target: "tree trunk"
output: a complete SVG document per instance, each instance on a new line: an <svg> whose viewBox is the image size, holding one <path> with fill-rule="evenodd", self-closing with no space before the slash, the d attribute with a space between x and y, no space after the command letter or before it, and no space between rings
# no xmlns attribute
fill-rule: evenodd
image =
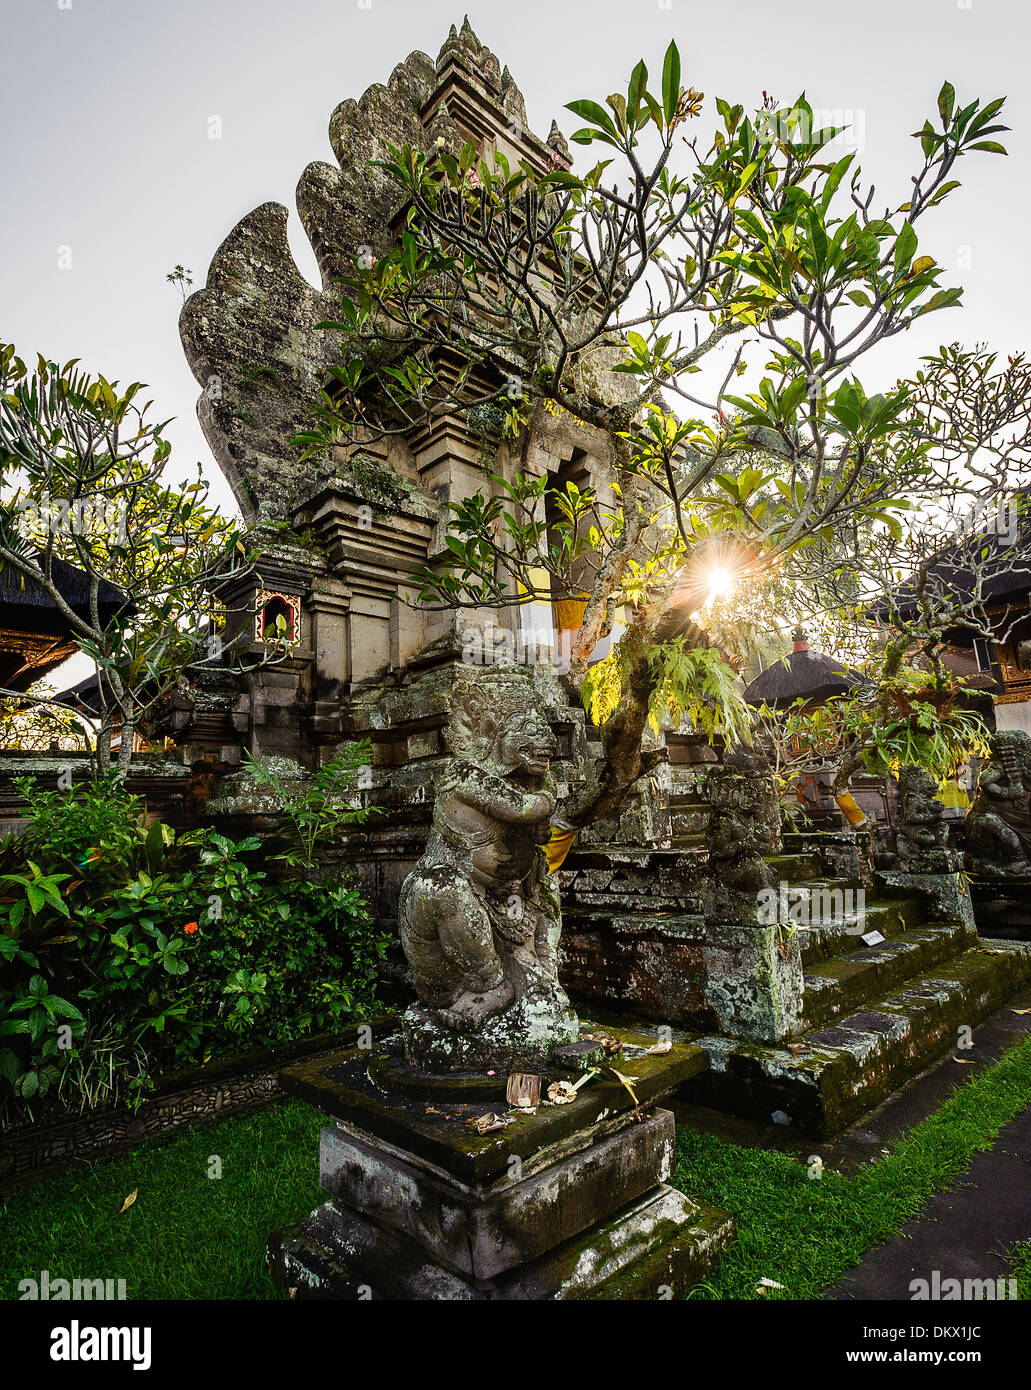
<svg viewBox="0 0 1031 1390"><path fill-rule="evenodd" d="M582 803L570 807L566 816L569 825L580 829L616 811L626 798L633 784L664 761L667 755L664 749L644 749L642 745L649 714L650 702L657 685L648 657L649 649L684 635L693 647L710 646L707 635L669 599L676 584L671 582L664 594L651 604L638 610L618 644L622 669L622 697L619 707L600 728L605 761L598 780Z"/></svg>
<svg viewBox="0 0 1031 1390"><path fill-rule="evenodd" d="M117 765L118 777L123 778L127 775L131 761L134 730L134 723L130 720L123 718L119 751Z"/></svg>

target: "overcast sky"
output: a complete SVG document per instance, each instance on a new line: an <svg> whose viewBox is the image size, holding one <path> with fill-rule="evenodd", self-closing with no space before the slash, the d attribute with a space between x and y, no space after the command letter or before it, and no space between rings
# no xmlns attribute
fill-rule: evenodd
<svg viewBox="0 0 1031 1390"><path fill-rule="evenodd" d="M149 382L160 415L178 417L170 431L180 463L203 460L213 480L218 475L194 415L197 390L177 337L178 294L164 277L179 262L202 284L213 252L238 219L263 201L277 200L291 208L292 241L301 271L316 280L315 262L293 213L296 178L311 159L332 159L326 129L334 105L381 80L414 48L434 55L463 10L437 0L0 0L0 71L6 132L0 174L0 339L62 361L74 356L111 378ZM922 225L921 244L965 286L965 307L930 317L887 349L863 378L869 389L887 386L942 340L986 341L1005 352L1029 347L1027 275L1031 133L1031 18L1022 0L648 0L475 0L467 6L472 25L522 87L532 127L546 136L552 117L572 129L565 101L621 89L638 57L657 75L668 40L675 36L683 56L683 81L707 93L706 127L714 95L756 107L764 89L786 103L804 88L814 108L851 122L865 172L878 186L877 202L897 207L920 160L917 142L907 138L934 109L937 90L947 76L962 99L1008 94L1009 159L975 155L959 170L965 186Z"/></svg>

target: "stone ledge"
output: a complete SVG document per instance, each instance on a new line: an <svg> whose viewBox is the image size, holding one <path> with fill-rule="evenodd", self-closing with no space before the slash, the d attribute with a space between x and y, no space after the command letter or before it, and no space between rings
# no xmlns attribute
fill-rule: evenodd
<svg viewBox="0 0 1031 1390"><path fill-rule="evenodd" d="M484 1102L449 1105L448 1113L411 1097L385 1094L369 1077L370 1052L354 1048L282 1071L279 1081L285 1091L304 1100L357 1131L381 1139L444 1170L460 1182L475 1184L489 1181L507 1170L510 1158L529 1159L543 1150L550 1150L604 1122L630 1122L636 1106L625 1086L599 1077L582 1086L571 1104L542 1104L535 1114L515 1113L503 1130L479 1135L470 1123L485 1111ZM641 1109L654 1105L708 1066L704 1053L692 1044L675 1041L669 1054L641 1055L615 1064L631 1078ZM620 1027L619 1033L626 1044L646 1048L655 1041L656 1033ZM553 1080L565 1074L555 1070Z"/></svg>

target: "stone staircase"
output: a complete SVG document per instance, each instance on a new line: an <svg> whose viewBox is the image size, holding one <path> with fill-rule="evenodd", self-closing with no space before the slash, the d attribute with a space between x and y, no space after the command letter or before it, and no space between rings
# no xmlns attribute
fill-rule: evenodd
<svg viewBox="0 0 1031 1390"><path fill-rule="evenodd" d="M682 1098L768 1123L777 1111L806 1133L822 1138L848 1126L953 1047L1031 978L1031 944L978 938L965 889L953 875L843 874L847 836L807 836L808 847L767 859L794 920L780 927L783 953L799 952L802 984L798 1024L776 1042L735 1035L714 1006L718 981L712 977L711 931L701 911L698 888L705 860L690 831L680 834L676 849L654 851L602 850L571 856L563 873L566 982L575 999L684 1029L709 1057L709 1070L686 1083Z"/></svg>
<svg viewBox="0 0 1031 1390"><path fill-rule="evenodd" d="M821 878L809 855L786 855L771 863L785 873L793 901L810 903L809 926L798 926L803 973L802 1025L792 1036L775 1045L711 1034L695 1038L710 1058L710 1070L689 1087L685 1098L766 1122L778 1110L805 1131L822 1138L851 1124L951 1048L962 1046L961 1028L972 1030L1031 978L1031 948L1022 943L978 939L967 897L949 876L941 876L954 892L901 874L876 874L861 912L826 911L842 881ZM875 932L885 939L869 945L861 938ZM861 884L847 884L857 897Z"/></svg>
<svg viewBox="0 0 1031 1390"><path fill-rule="evenodd" d="M701 790L698 777L680 781L669 794L671 828L674 846L681 849L698 848L703 845L709 818L709 806Z"/></svg>

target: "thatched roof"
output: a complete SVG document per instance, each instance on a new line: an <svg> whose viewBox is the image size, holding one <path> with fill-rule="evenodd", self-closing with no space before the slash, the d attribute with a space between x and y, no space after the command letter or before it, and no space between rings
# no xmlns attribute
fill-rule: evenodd
<svg viewBox="0 0 1031 1390"><path fill-rule="evenodd" d="M40 583L10 566L0 567L0 687L22 692L54 670L78 650L69 620ZM51 575L62 598L79 617L89 620L90 579L85 572L56 557L52 559ZM133 607L122 592L106 581L100 581L98 593L99 618L103 626L119 611L133 613Z"/></svg>
<svg viewBox="0 0 1031 1390"><path fill-rule="evenodd" d="M73 686L59 692L57 698L66 705L83 709L92 714L99 714L104 706L112 701L105 681L104 684L104 700L101 699L101 685L99 676L95 674L84 679Z"/></svg>
<svg viewBox="0 0 1031 1390"><path fill-rule="evenodd" d="M68 631L67 619L41 584L10 566L4 566L0 571L0 626L7 630L53 635ZM89 619L90 578L85 572L54 556L51 562L53 580L63 599L76 614ZM98 599L101 622L105 623L115 613L126 606L126 596L112 584L100 580Z"/></svg>
<svg viewBox="0 0 1031 1390"><path fill-rule="evenodd" d="M952 595L961 602L968 602L976 596L988 607L1025 603L1031 593L1031 515L1028 490L1021 490L1014 502L1012 512L999 520L1015 522L1013 532L1007 533L1007 528L979 527L943 550L941 558L928 573L932 593ZM908 584L900 587L894 597L896 606L904 617L916 611L915 590ZM888 600L883 598L871 605L872 615L886 620L890 610Z"/></svg>
<svg viewBox="0 0 1031 1390"><path fill-rule="evenodd" d="M744 690L744 700L755 708L765 703L772 708L784 708L800 698L809 701L821 701L850 691L862 682L862 675L843 663L810 648L804 635L796 631L796 640L787 665L779 661L765 668Z"/></svg>

